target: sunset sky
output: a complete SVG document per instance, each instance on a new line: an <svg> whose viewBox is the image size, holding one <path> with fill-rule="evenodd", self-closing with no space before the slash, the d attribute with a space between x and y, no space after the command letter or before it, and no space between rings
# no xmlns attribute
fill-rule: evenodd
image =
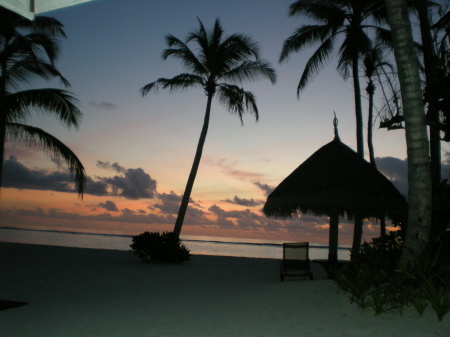
<svg viewBox="0 0 450 337"><path fill-rule="evenodd" d="M161 54L165 46L164 35L171 34L184 40L187 34L198 27L198 17L209 29L216 18L220 18L226 34L239 33L248 34L259 43L262 58L272 63L278 74L278 81L274 86L268 81L244 83L243 87L256 95L261 119L256 124L253 115L245 115L243 127L237 116L229 115L216 100L213 104L209 131L182 234L283 240L328 241L328 219L305 214L290 220L269 219L260 212L269 192L314 152L333 139L333 111L338 116L340 140L356 150L355 124L352 82L343 80L336 71L336 63L331 61L297 98L296 88L306 62L314 49L292 55L288 62L278 63L283 41L305 22L287 15L292 0L231 0L225 1L187 0L99 0L47 13L64 24L68 38L61 41L62 52L56 66L71 83L71 90L77 97L84 116L79 130L68 130L51 117L37 116L30 123L56 136L72 149L84 164L89 177L84 199L78 199L65 167L44 153L8 143L6 149L3 183L0 205L0 226L124 234L136 234L146 231L172 230L194 155L204 116L206 97L201 89L172 94L162 91L141 97L140 88L160 77L171 77L182 72L181 65L175 60L163 61ZM374 146L379 168L406 196L407 190L406 148L403 130L378 129L379 119L374 130ZM350 242L352 229L344 219L339 242ZM365 226L365 238L378 234L378 227ZM367 122L367 100L364 99L365 126ZM444 178L448 176L448 166L444 166ZM46 86L59 86L52 82ZM366 82L362 77L363 89Z"/></svg>

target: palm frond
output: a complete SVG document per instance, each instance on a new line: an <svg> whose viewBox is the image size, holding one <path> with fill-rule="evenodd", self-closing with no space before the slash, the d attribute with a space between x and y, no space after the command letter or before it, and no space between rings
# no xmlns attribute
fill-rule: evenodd
<svg viewBox="0 0 450 337"><path fill-rule="evenodd" d="M346 16L346 13L339 4L338 6L336 1L307 0L298 0L290 5L289 10L289 16L302 16L325 23L329 23L329 21L338 17L343 18Z"/></svg>
<svg viewBox="0 0 450 337"><path fill-rule="evenodd" d="M71 87L69 81L58 71L54 65L32 56L29 56L12 63L12 64L5 75L5 81L7 86L16 89L23 87L24 84L29 85L33 79L40 79L49 80L55 78L59 79L62 84L67 87Z"/></svg>
<svg viewBox="0 0 450 337"><path fill-rule="evenodd" d="M375 30L376 37L376 41L382 45L384 47L388 48L389 50L393 50L393 42L391 32L390 30L383 28L377 27Z"/></svg>
<svg viewBox="0 0 450 337"><path fill-rule="evenodd" d="M177 38L171 35L166 35L166 42L169 47L172 47L164 50L162 56L165 61L168 57L172 57L182 62L185 67L196 74L205 74L205 70L204 66L186 44Z"/></svg>
<svg viewBox="0 0 450 337"><path fill-rule="evenodd" d="M313 45L320 41L321 42L325 41L331 37L333 37L333 31L330 26L324 25L304 25L296 30L293 34L284 41L281 54L280 55L279 62L282 62L288 59L291 53L297 52L306 47L312 46Z"/></svg>
<svg viewBox="0 0 450 337"><path fill-rule="evenodd" d="M36 33L34 32L27 35L23 36L26 42L35 55L39 55L43 52L48 57L51 63L54 63L59 55L60 49L58 44L58 40L51 36L47 34L43 33Z"/></svg>
<svg viewBox="0 0 450 337"><path fill-rule="evenodd" d="M20 91L6 96L6 101L7 121L12 122L25 121L30 114L30 112L35 110L41 113L46 113L55 115L62 123L69 127L73 127L78 128L82 113L78 108L76 98L68 91L60 89L35 89L31 90Z"/></svg>
<svg viewBox="0 0 450 337"><path fill-rule="evenodd" d="M49 153L56 157L63 159L67 165L70 172L74 180L79 197L83 198L83 194L85 183L87 178L84 167L78 158L68 147L55 137L39 128L21 124L13 123L6 123L6 135L9 140L26 146L42 148L44 151Z"/></svg>
<svg viewBox="0 0 450 337"><path fill-rule="evenodd" d="M249 91L246 91L235 85L231 85L222 83L217 86L217 93L219 102L224 105L229 112L233 114L238 114L238 115L243 125L243 114L247 111L255 115L256 122L259 120L259 116L258 109L256 103L256 99L253 93Z"/></svg>
<svg viewBox="0 0 450 337"><path fill-rule="evenodd" d="M147 95L151 90L156 92L160 89L168 89L172 92L181 91L191 87L199 87L204 88L206 85L205 80L203 77L192 74L185 73L176 76L170 79L164 78L160 78L156 81L148 84L141 88L140 92L142 96Z"/></svg>
<svg viewBox="0 0 450 337"><path fill-rule="evenodd" d="M218 79L225 80L231 80L235 83L241 83L247 80L254 81L260 77L269 79L273 85L275 83L277 78L275 70L271 67L269 63L263 60L257 60L255 61L244 61L239 65L233 68L229 71L221 75Z"/></svg>
<svg viewBox="0 0 450 337"><path fill-rule="evenodd" d="M55 37L61 37L66 38L66 35L63 29L65 27L62 23L55 19L51 17L41 16L36 16L32 22L31 21L32 25L30 28L35 31L45 33Z"/></svg>
<svg viewBox="0 0 450 337"><path fill-rule="evenodd" d="M369 37L361 30L354 29L349 31L346 39L342 43L339 49L339 56L337 68L338 71L345 79L349 77L351 72L350 71L354 62L355 62L355 58L360 59L360 57L365 55L369 52L372 47L372 43ZM352 76L357 75L358 74L352 74Z"/></svg>
<svg viewBox="0 0 450 337"><path fill-rule="evenodd" d="M228 62L238 62L244 59L250 58L259 59L259 47L257 43L249 36L241 34L233 34L226 38L220 45L217 51L218 55L224 55L224 59Z"/></svg>
<svg viewBox="0 0 450 337"><path fill-rule="evenodd" d="M332 52L334 47L333 38L329 38L324 41L320 46L313 54L308 61L303 72L297 88L297 95L299 96L300 93L312 79L316 75L317 75L320 69L324 67L330 56Z"/></svg>

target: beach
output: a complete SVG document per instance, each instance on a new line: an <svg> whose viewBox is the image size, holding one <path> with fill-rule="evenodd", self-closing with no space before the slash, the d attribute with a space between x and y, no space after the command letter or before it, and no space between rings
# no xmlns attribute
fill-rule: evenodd
<svg viewBox="0 0 450 337"><path fill-rule="evenodd" d="M377 318L371 309L361 310L347 298L325 274L320 265L313 263L314 280L303 278L289 278L280 283L277 260L199 255L192 256L191 261L181 264L145 264L127 251L90 249L8 243L0 242L0 299L29 303L23 306L0 311L0 337L114 337L180 336L187 337L242 336L269 337L300 336L379 336L425 337L450 336L450 318L448 314L441 323L429 306L421 318L413 307L402 311L390 311Z"/></svg>

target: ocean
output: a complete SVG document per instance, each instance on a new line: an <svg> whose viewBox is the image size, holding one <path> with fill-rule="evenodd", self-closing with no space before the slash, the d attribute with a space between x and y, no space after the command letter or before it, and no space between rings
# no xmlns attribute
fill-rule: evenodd
<svg viewBox="0 0 450 337"><path fill-rule="evenodd" d="M30 229L20 229L8 227L0 227L0 241L7 242L61 246L85 248L121 250L130 250L132 235L127 235L85 233L62 231L54 231ZM274 241L250 239L198 236L181 235L182 243L190 250L191 254L198 255L232 256L239 257L261 258L278 259L282 258L282 241ZM310 259L326 259L328 256L328 245L319 243L310 243ZM345 260L350 260L350 245L339 245L338 254L338 259Z"/></svg>

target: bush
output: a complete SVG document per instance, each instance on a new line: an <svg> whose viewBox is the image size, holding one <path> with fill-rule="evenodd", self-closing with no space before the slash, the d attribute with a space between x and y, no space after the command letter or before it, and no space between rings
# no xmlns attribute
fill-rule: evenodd
<svg viewBox="0 0 450 337"><path fill-rule="evenodd" d="M431 308L435 311L440 322L450 310L450 264L443 244L432 244L421 258L417 258L413 266L407 270L398 269L398 264L402 242L396 233L391 232L389 236L373 239L372 243L365 243L360 251L352 255L351 263L338 270L333 278L340 289L348 293L351 301L356 303L362 309L372 307L378 316L385 312L397 308L401 310L405 307L414 306L419 314L422 315L427 305L431 303Z"/></svg>
<svg viewBox="0 0 450 337"><path fill-rule="evenodd" d="M165 232L161 233L155 232L145 232L132 237L131 251L139 258L143 259L144 262L156 261L157 262L171 263L182 262L190 260L190 251L182 244L180 239L172 232Z"/></svg>

